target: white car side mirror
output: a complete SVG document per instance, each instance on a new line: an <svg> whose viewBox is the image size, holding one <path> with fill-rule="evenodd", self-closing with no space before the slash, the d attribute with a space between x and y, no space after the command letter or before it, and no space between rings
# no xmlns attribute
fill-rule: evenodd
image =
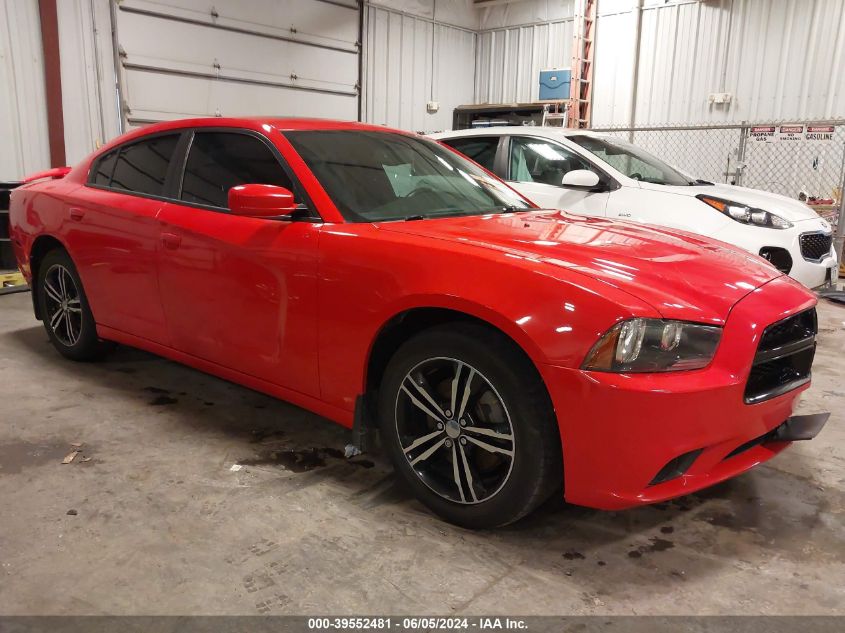
<svg viewBox="0 0 845 633"><path fill-rule="evenodd" d="M590 189L597 187L600 182L599 176L594 172L589 170L580 169L567 172L562 179L562 185L568 187Z"/></svg>

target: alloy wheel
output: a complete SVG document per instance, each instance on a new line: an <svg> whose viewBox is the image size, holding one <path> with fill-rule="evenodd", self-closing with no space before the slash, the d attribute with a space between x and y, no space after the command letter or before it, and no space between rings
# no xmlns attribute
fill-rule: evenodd
<svg viewBox="0 0 845 633"><path fill-rule="evenodd" d="M46 301L47 315L47 321L54 336L65 346L72 347L78 342L82 331L82 308L80 298L80 294L73 277L67 268L59 264L54 264L47 272L44 278L44 290Z"/></svg>
<svg viewBox="0 0 845 633"><path fill-rule="evenodd" d="M406 374L397 393L395 405L396 430L405 458L420 480L441 497L460 504L474 504L486 501L500 491L510 477L516 445L510 415L503 400L491 382L474 367L458 359L435 357L420 362Z"/></svg>

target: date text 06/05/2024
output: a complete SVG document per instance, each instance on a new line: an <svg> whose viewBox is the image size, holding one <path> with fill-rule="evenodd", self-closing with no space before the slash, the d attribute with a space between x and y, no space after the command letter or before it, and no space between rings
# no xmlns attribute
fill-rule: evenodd
<svg viewBox="0 0 845 633"><path fill-rule="evenodd" d="M516 618L486 617L465 618L457 617L407 617L400 619L385 617L347 617L325 618L308 618L308 630L469 630L524 630L528 627L524 620Z"/></svg>

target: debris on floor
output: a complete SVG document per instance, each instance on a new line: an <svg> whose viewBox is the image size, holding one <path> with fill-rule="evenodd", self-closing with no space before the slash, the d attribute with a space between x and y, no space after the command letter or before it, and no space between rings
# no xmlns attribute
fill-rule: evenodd
<svg viewBox="0 0 845 633"><path fill-rule="evenodd" d="M78 511L75 509L69 509L66 514L72 516L76 516L78 515Z"/></svg>
<svg viewBox="0 0 845 633"><path fill-rule="evenodd" d="M69 454L62 459L62 464L68 464L72 463L80 451L76 450L74 450Z"/></svg>
<svg viewBox="0 0 845 633"><path fill-rule="evenodd" d="M243 467L242 465L238 464L233 464L230 468L229 470L232 472L236 472L240 471Z"/></svg>

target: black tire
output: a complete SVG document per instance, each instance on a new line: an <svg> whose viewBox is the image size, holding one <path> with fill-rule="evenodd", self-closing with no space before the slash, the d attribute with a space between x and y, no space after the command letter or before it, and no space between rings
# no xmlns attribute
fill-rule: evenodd
<svg viewBox="0 0 845 633"><path fill-rule="evenodd" d="M43 323L51 342L58 352L67 358L77 361L86 361L98 359L107 347L97 336L95 322L86 297L83 286L76 268L68 253L61 249L55 249L45 255L38 268L37 299Z"/></svg>
<svg viewBox="0 0 845 633"><path fill-rule="evenodd" d="M491 328L464 322L428 328L400 346L387 366L378 395L379 423L382 441L398 473L406 481L418 499L439 516L452 523L472 529L499 527L521 519L546 500L562 484L562 454L558 427L550 399L535 366L511 340ZM410 391L421 397L411 380L416 380L440 407L437 411L426 402L427 413L413 401ZM449 361L455 368L453 376L472 376L470 391L464 408L454 394L467 385L458 378L448 379ZM443 439L445 443L428 456L424 454ZM511 449L510 465L506 473L507 449ZM430 436L434 438L411 449L414 444Z"/></svg>

